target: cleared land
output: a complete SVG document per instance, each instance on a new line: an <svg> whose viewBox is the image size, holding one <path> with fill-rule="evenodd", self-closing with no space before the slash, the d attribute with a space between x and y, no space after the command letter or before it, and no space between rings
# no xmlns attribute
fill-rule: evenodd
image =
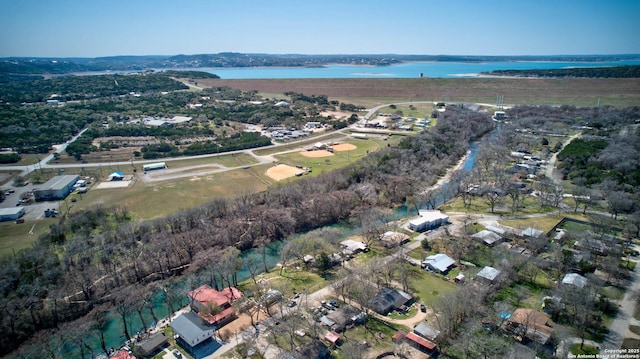
<svg viewBox="0 0 640 359"><path fill-rule="evenodd" d="M497 94L504 95L506 104L573 105L578 106L595 106L600 98L600 105L627 106L637 106L640 102L640 81L636 79L592 79L588 78L538 79L487 78L457 79L425 78L423 79L262 79L244 80L210 79L199 81L202 86L227 86L247 91L256 90L262 93L282 93L288 91L299 92L308 95L326 95L330 98L369 106L373 106L380 103L402 101L430 101L447 98L451 102L470 102L495 103Z"/></svg>
<svg viewBox="0 0 640 359"><path fill-rule="evenodd" d="M301 169L291 166L283 164L279 164L270 168L266 171L266 175L275 180L278 181L295 176L300 173L304 173L305 171Z"/></svg>
<svg viewBox="0 0 640 359"><path fill-rule="evenodd" d="M333 153L330 152L326 150L315 150L311 151L301 151L300 154L306 157L315 158L319 158L333 156Z"/></svg>

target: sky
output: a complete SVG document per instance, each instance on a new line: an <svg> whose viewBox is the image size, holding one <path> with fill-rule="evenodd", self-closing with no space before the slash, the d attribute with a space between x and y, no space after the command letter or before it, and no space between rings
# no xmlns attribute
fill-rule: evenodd
<svg viewBox="0 0 640 359"><path fill-rule="evenodd" d="M43 0L0 0L0 57L93 57L127 55L209 54L223 52L286 54L408 54L433 55L563 55L614 54L640 54L640 1L634 0L318 0Z"/></svg>

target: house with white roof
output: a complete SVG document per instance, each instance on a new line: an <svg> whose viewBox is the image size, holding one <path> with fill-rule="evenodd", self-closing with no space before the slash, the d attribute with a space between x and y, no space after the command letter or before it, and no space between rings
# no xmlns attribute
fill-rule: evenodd
<svg viewBox="0 0 640 359"><path fill-rule="evenodd" d="M451 258L445 254L441 253L429 256L423 261L422 266L427 269L437 273L443 274L449 271L455 265L455 261Z"/></svg>
<svg viewBox="0 0 640 359"><path fill-rule="evenodd" d="M495 268L488 266L486 266L481 269L481 271L476 274L475 279L485 282L489 284L494 283L494 282L498 277L501 273L501 271Z"/></svg>
<svg viewBox="0 0 640 359"><path fill-rule="evenodd" d="M472 235L472 238L490 247L498 243L502 240L502 237L498 234L492 231L487 230L483 230L479 232Z"/></svg>
<svg viewBox="0 0 640 359"><path fill-rule="evenodd" d="M573 285L579 288L583 288L586 286L587 282L587 278L584 277L579 274L575 273L567 273L564 277L562 281L563 284L566 284Z"/></svg>
<svg viewBox="0 0 640 359"><path fill-rule="evenodd" d="M419 211L419 217L416 218L409 221L409 229L418 232L434 229L448 222L449 217L441 212L436 210L431 210L427 211Z"/></svg>

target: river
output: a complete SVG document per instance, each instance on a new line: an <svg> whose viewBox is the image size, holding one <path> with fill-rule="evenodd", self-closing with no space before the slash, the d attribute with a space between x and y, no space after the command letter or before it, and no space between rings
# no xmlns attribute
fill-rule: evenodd
<svg viewBox="0 0 640 359"><path fill-rule="evenodd" d="M108 323L104 331L104 335L107 348L119 348L125 341L121 319L115 312L108 313ZM163 318L170 315L170 310L164 298L164 293L161 291L156 291L149 300L153 303L154 312L158 318ZM269 268L273 268L279 260L279 248L284 244L281 242L276 242L268 246L266 257ZM465 171L471 171L475 165L476 153L479 147L474 143L469 144L469 152L466 157L460 168ZM338 229L343 239L359 233L359 228L347 223L340 223L328 226L328 228ZM137 313L133 313L129 315L128 326L132 335L145 329ZM404 206L401 206L394 209L392 219L396 220L416 215L415 211ZM150 312L146 307L143 313L145 321L148 325L155 322ZM238 274L238 280L241 281L251 278L249 273L244 267ZM188 303L186 297L179 302L174 304L176 308L182 307ZM438 196L437 207L449 199L442 196ZM96 352L100 352L100 344L96 338L94 346ZM439 187L446 190L449 186L449 182L445 182ZM185 285L186 280L181 280L174 285ZM248 255L254 250L248 250L241 255L244 257ZM295 236L300 236L305 234L298 234Z"/></svg>

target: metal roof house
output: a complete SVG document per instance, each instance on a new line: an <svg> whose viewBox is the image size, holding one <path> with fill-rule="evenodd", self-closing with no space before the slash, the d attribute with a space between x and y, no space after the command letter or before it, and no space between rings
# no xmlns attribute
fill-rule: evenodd
<svg viewBox="0 0 640 359"><path fill-rule="evenodd" d="M475 278L486 281L490 283L494 283L493 282L501 273L501 271L495 268L489 266L485 266L481 271L477 273Z"/></svg>
<svg viewBox="0 0 640 359"><path fill-rule="evenodd" d="M522 236L525 237L538 238L544 234L545 233L541 230L534 228L530 227L522 231Z"/></svg>
<svg viewBox="0 0 640 359"><path fill-rule="evenodd" d="M418 232L434 229L448 222L449 217L441 212L431 210L433 211L419 211L419 217L409 221L409 229Z"/></svg>
<svg viewBox="0 0 640 359"><path fill-rule="evenodd" d="M382 287L379 291L377 295L369 301L370 308L380 314L385 315L391 311L396 309L400 309L408 303L413 300L413 296L405 292L399 290L386 287Z"/></svg>
<svg viewBox="0 0 640 359"><path fill-rule="evenodd" d="M584 277L579 274L575 273L568 273L563 277L562 282L564 284L568 284L573 285L579 288L583 288L586 286L587 282L587 278Z"/></svg>
<svg viewBox="0 0 640 359"><path fill-rule="evenodd" d="M73 191L73 186L81 177L77 175L65 175L61 176L55 176L39 187L39 189L34 192L35 201L40 201L59 200L63 199Z"/></svg>
<svg viewBox="0 0 640 359"><path fill-rule="evenodd" d="M425 268L440 274L446 273L448 271L455 265L455 261L451 258L445 254L440 253L433 255L429 256L424 260L422 264L423 268Z"/></svg>
<svg viewBox="0 0 640 359"><path fill-rule="evenodd" d="M492 246L499 242L502 238L500 235L492 231L488 230L483 230L473 235L472 234L472 238L488 246Z"/></svg>
<svg viewBox="0 0 640 359"><path fill-rule="evenodd" d="M208 347L207 343L211 341L216 329L214 326L210 326L194 312L188 312L180 315L173 320L171 324L174 333L178 336L176 340L179 344L193 356L198 358L203 356L197 354L203 352L198 347ZM211 353L216 350L214 349Z"/></svg>

